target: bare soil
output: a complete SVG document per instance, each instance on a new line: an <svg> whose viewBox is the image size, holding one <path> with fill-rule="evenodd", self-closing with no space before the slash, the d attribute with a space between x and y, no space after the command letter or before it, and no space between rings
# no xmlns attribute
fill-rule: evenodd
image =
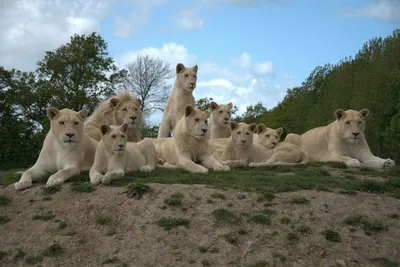
<svg viewBox="0 0 400 267"><path fill-rule="evenodd" d="M34 261L31 256L40 256L35 266L77 267L82 266L174 266L292 266L296 267L321 266L398 266L393 264L400 262L400 200L383 195L366 193L346 194L308 190L275 194L276 198L271 201L260 200L261 193L216 189L201 185L179 185L149 184L152 191L144 194L142 199L129 198L123 193L127 188L101 186L91 193L75 193L68 183L48 198L41 194L41 184L22 192L17 192L10 186L0 189L0 195L11 199L9 205L0 205L0 216L7 216L10 220L0 226L0 266L27 266ZM366 232L361 225L349 225L343 222L350 215L362 214L372 221L379 220L385 227L379 231ZM180 218L190 220L188 225L166 230L157 223L162 218ZM212 212L218 209L224 209L233 213L240 220L229 223L219 221ZM183 193L181 206L170 206L163 202L174 193ZM270 219L270 224L257 223L249 219L255 214L266 214ZM326 239L322 232L330 229L340 234L340 240L336 242ZM52 244L58 244L58 249L47 255L42 254ZM301 197L308 199L310 203L296 204L292 201ZM45 220L33 220L34 215L54 215ZM26 254L17 258L18 249ZM299 225L308 230L299 231ZM67 223L60 226L60 221Z"/></svg>

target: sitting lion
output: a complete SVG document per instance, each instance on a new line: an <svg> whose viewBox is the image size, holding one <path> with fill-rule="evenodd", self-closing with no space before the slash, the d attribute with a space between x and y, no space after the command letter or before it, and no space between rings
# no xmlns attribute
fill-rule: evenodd
<svg viewBox="0 0 400 267"><path fill-rule="evenodd" d="M36 162L32 167L23 173L19 181L14 184L15 190L22 190L32 186L32 182L41 179L47 175L52 174L48 179L46 186L53 186L62 184L70 178L74 176L79 175L81 171L89 170L93 163L96 149L98 142L90 138L84 131L84 119L87 115L89 111L83 110L76 112L70 109L65 109L59 110L51 106L47 111L47 115L50 121L50 129L45 138L42 149Z"/></svg>
<svg viewBox="0 0 400 267"><path fill-rule="evenodd" d="M211 109L211 116L209 126L210 130L209 135L210 139L225 138L229 138L231 134L230 126L231 118L231 111L232 107L233 107L231 102L225 105L221 104L218 104L214 101L210 103Z"/></svg>
<svg viewBox="0 0 400 267"><path fill-rule="evenodd" d="M349 167L387 168L395 166L395 162L390 159L383 159L372 154L364 135L366 120L369 114L369 109L363 109L359 111L349 109L345 111L341 109L335 111L336 120L325 126L317 127L306 132L301 135L295 134L288 134L285 141L292 143L302 148L310 158L312 160L325 162L332 161L343 162Z"/></svg>
<svg viewBox="0 0 400 267"><path fill-rule="evenodd" d="M97 186L100 182L103 184L108 184L112 181L123 177L125 173L138 170L142 172L148 172L156 168L157 162L156 150L152 142L147 138L137 143L127 142L128 123L125 123L120 126L110 125L102 125L101 128L102 138L98 145L95 156L94 162L89 174L91 183Z"/></svg>
<svg viewBox="0 0 400 267"><path fill-rule="evenodd" d="M92 138L98 141L102 139L101 128L102 125L114 125L118 126L124 123L128 123L128 130L127 134L129 142L139 142L141 140L141 134L143 126L143 113L141 110L141 100L133 98L129 92L122 92L111 98L100 103L92 115L88 117L88 119L85 123L85 132Z"/></svg>
<svg viewBox="0 0 400 267"><path fill-rule="evenodd" d="M203 111L190 105L186 105L183 116L178 122L174 131L174 136L169 138L152 139L152 141L155 145L158 157L163 164L162 166L166 168L178 168L180 167L190 172L197 173L207 173L209 167L217 171L227 171L231 170L228 166L224 166L213 157L208 146L207 137L208 126L207 123L209 114L207 111Z"/></svg>
<svg viewBox="0 0 400 267"><path fill-rule="evenodd" d="M232 133L224 150L224 151L219 159L221 163L230 166L243 166L258 167L270 165L294 165L300 163L302 159L298 157L288 156L287 153L291 152L285 147L272 149L268 149L264 146L258 143L253 140L254 136L257 132L257 124L237 123L233 121L231 123L231 129Z"/></svg>
<svg viewBox="0 0 400 267"><path fill-rule="evenodd" d="M196 86L197 80L197 76L198 66L196 65L192 67L186 68L182 63L178 63L176 67L176 79L171 93L168 98L165 110L163 114L161 125L160 125L158 134L158 138L170 137L173 130L174 130L177 123L182 117L184 114L186 104L187 105L195 106L195 100L193 96L193 92Z"/></svg>
<svg viewBox="0 0 400 267"><path fill-rule="evenodd" d="M289 165L304 164L308 162L308 157L302 149L295 145L290 143L284 142L279 142L281 136L284 130L280 127L276 130L267 127L263 124L259 124L257 127L257 137L255 141L259 144L263 146L268 150L272 151L273 153L267 161L258 163L252 163L248 166L253 167L257 166L280 165Z"/></svg>

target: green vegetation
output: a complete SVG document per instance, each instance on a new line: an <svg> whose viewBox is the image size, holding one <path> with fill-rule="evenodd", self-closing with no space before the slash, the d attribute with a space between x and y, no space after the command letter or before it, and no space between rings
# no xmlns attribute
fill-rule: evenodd
<svg viewBox="0 0 400 267"><path fill-rule="evenodd" d="M7 197L4 196L0 196L0 206L5 206L9 204L11 200Z"/></svg>
<svg viewBox="0 0 400 267"><path fill-rule="evenodd" d="M259 214L255 214L250 217L248 221L253 222L259 224L270 225L271 222L269 217L265 215Z"/></svg>
<svg viewBox="0 0 400 267"><path fill-rule="evenodd" d="M8 216L2 215L0 217L0 225L6 224L6 223L10 221L10 218Z"/></svg>
<svg viewBox="0 0 400 267"><path fill-rule="evenodd" d="M76 192L84 192L89 193L93 191L94 189L94 188L90 182L86 181L84 182L77 181L73 182L71 186L72 186L72 190Z"/></svg>
<svg viewBox="0 0 400 267"><path fill-rule="evenodd" d="M96 217L96 224L103 225L107 225L111 223L111 219L109 217L105 216L99 216L101 215L97 216Z"/></svg>
<svg viewBox="0 0 400 267"><path fill-rule="evenodd" d="M361 225L363 230L364 230L365 234L369 235L373 232L378 232L386 229L386 227L381 221L375 220L369 220L367 216L363 215L357 214L356 215L352 215L347 217L343 222L347 224L353 226Z"/></svg>
<svg viewBox="0 0 400 267"><path fill-rule="evenodd" d="M137 199L138 199L142 198L143 194L147 192L151 192L151 188L147 185L142 183L137 182L135 183L129 183L127 187L127 190L124 192L129 198L134 197Z"/></svg>
<svg viewBox="0 0 400 267"><path fill-rule="evenodd" d="M158 224L159 226L164 228L164 230L169 230L173 228L177 228L179 226L183 226L188 227L190 223L190 220L186 219L178 218L170 218L162 217L158 222Z"/></svg>
<svg viewBox="0 0 400 267"><path fill-rule="evenodd" d="M239 223L240 222L240 218L231 212L225 209L221 208L213 211L212 214L214 217L217 223L224 224L234 225Z"/></svg>
<svg viewBox="0 0 400 267"><path fill-rule="evenodd" d="M61 189L61 185L56 185L52 186L47 186L42 189L42 194L45 195L49 195L53 194L57 192Z"/></svg>
<svg viewBox="0 0 400 267"><path fill-rule="evenodd" d="M324 230L322 233L324 236L326 240L333 242L341 242L341 238L339 233L337 231L330 229L326 229L328 230Z"/></svg>
<svg viewBox="0 0 400 267"><path fill-rule="evenodd" d="M183 194L179 193L172 194L169 198L165 199L164 203L171 206L181 206L182 204L182 198L184 198Z"/></svg>

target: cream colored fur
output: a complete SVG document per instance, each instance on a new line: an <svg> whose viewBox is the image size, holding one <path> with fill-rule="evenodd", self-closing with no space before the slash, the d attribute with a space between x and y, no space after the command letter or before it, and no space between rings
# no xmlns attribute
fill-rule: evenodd
<svg viewBox="0 0 400 267"><path fill-rule="evenodd" d="M207 123L209 114L207 111L203 111L190 105L187 105L184 110L182 117L178 122L175 128L173 137L157 139L152 139L152 141L155 145L158 158L165 164L161 165L166 168L182 168L193 173L207 173L209 168L219 171L229 171L230 167L222 165L222 164L212 156L208 145L207 134L208 127Z"/></svg>
<svg viewBox="0 0 400 267"><path fill-rule="evenodd" d="M225 105L223 104L218 104L214 101L210 103L211 109L211 116L209 126L210 129L209 134L210 139L225 138L229 138L231 134L230 126L231 118L231 111L233 106L231 102Z"/></svg>
<svg viewBox="0 0 400 267"><path fill-rule="evenodd" d="M268 151L272 151L273 153L269 159L265 161L258 163L250 163L249 166L254 167L274 165L291 165L304 164L308 162L308 157L302 149L295 145L290 143L284 142L279 142L281 136L283 132L283 130L280 126L277 130L267 127L263 124L259 124L257 128L257 138L256 142L261 145L265 147Z"/></svg>
<svg viewBox="0 0 400 267"><path fill-rule="evenodd" d="M102 138L98 145L95 156L94 163L89 174L91 183L94 185L98 185L100 183L107 184L122 177L128 172L140 170L142 172L148 172L153 170L156 168L157 162L156 150L152 142L147 138L136 143L131 142L127 142L128 123L125 123L120 126L110 125L101 125Z"/></svg>
<svg viewBox="0 0 400 267"><path fill-rule="evenodd" d="M167 101L166 107L164 111L161 124L159 130L158 134L158 138L171 137L171 131L174 131L176 125L181 118L184 114L186 105L195 106L195 100L193 96L193 92L196 86L197 80L197 76L198 66L196 65L192 67L185 67L182 63L178 63L176 67L176 79L171 93Z"/></svg>
<svg viewBox="0 0 400 267"><path fill-rule="evenodd" d="M22 190L31 187L33 182L51 174L45 186L50 186L61 185L70 178L74 176L79 175L81 171L85 171L90 169L93 163L96 149L98 142L90 138L84 131L84 119L88 113L85 109L78 112L69 109L65 109L59 110L55 108L48 108L47 113L51 127L45 138L42 149L36 162L32 167L23 173L19 181L14 184L15 190Z"/></svg>
<svg viewBox="0 0 400 267"><path fill-rule="evenodd" d="M85 132L92 138L100 142L102 135L100 129L102 125L114 125L119 126L124 123L128 123L128 141L133 142L138 142L142 140L141 135L144 119L141 109L141 100L133 98L129 92L122 92L113 97L102 102L99 105L94 112L85 123Z"/></svg>
<svg viewBox="0 0 400 267"><path fill-rule="evenodd" d="M312 160L325 162L330 161L342 162L351 167L385 168L389 168L395 166L395 162L390 159L383 159L372 154L364 135L366 120L369 114L369 109L363 109L359 111L349 109L345 111L341 109L335 111L336 120L325 126L317 127L306 132L301 135L295 134L288 134L285 141L292 143L302 148L310 158Z"/></svg>

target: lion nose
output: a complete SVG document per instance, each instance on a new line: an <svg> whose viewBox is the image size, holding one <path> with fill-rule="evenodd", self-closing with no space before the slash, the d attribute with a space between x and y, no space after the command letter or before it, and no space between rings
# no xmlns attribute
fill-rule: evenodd
<svg viewBox="0 0 400 267"><path fill-rule="evenodd" d="M273 145L277 145L277 142L272 142Z"/></svg>
<svg viewBox="0 0 400 267"><path fill-rule="evenodd" d="M123 148L125 146L122 144L117 145L121 148Z"/></svg>
<svg viewBox="0 0 400 267"><path fill-rule="evenodd" d="M224 118L226 122L227 120L228 122L229 118Z"/></svg>
<svg viewBox="0 0 400 267"><path fill-rule="evenodd" d="M64 134L70 138L71 138L76 134L70 133L66 133Z"/></svg>
<svg viewBox="0 0 400 267"><path fill-rule="evenodd" d="M247 141L245 140L241 140L242 143L245 143Z"/></svg>
<svg viewBox="0 0 400 267"><path fill-rule="evenodd" d="M202 129L203 133L206 133L207 131L207 129L202 128L201 131Z"/></svg>
<svg viewBox="0 0 400 267"><path fill-rule="evenodd" d="M354 133L356 132L352 132L352 133L356 138L359 134L359 132Z"/></svg>
<svg viewBox="0 0 400 267"><path fill-rule="evenodd" d="M193 86L194 88L195 82L191 82L191 84L190 82L191 86Z"/></svg>
<svg viewBox="0 0 400 267"><path fill-rule="evenodd" d="M132 118L133 123L137 117L132 117L134 116L130 117L131 120Z"/></svg>

